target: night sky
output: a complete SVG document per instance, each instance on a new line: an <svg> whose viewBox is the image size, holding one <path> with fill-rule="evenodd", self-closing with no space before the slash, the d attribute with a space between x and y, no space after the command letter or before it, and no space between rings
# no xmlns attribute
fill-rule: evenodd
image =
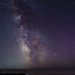
<svg viewBox="0 0 75 75"><path fill-rule="evenodd" d="M0 0L0 69L24 69L41 68L75 68L75 0Z"/></svg>

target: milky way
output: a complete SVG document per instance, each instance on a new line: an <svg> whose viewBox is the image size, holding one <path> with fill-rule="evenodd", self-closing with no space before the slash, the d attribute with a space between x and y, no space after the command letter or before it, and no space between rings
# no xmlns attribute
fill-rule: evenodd
<svg viewBox="0 0 75 75"><path fill-rule="evenodd" d="M75 26L75 1L63 0L59 1L61 0L10 0L1 0L0 5L0 35L1 33L0 40L0 68L4 69L8 68L19 69L24 69L41 68L73 68L75 67L74 63L75 63Z"/></svg>
<svg viewBox="0 0 75 75"><path fill-rule="evenodd" d="M31 66L36 67L34 66L38 67L36 66L37 64L39 68L39 66L45 65L44 64L46 60L47 55L46 57L47 54L46 51L47 48L45 44L44 45L45 42L43 40L42 34L39 33L39 31L34 29L35 30L28 29L28 24L25 20L25 22L23 26L21 22L22 18L22 15L20 14L18 15L17 13L16 15L14 14L13 16L15 20L13 21L15 21L17 26L19 25L18 29L17 27L18 37L18 41L20 48L21 52L22 50L23 57L25 61L25 65L24 63L25 67L24 65L25 68L28 64L29 67L33 67Z"/></svg>

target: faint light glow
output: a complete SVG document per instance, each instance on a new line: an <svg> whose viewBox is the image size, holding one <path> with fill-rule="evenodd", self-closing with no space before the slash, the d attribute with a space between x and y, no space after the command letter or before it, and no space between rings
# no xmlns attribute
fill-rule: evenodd
<svg viewBox="0 0 75 75"><path fill-rule="evenodd" d="M28 36L25 32L24 35L26 38Z"/></svg>
<svg viewBox="0 0 75 75"><path fill-rule="evenodd" d="M26 46L28 45L22 45L22 51L29 54L30 53L30 49Z"/></svg>
<svg viewBox="0 0 75 75"><path fill-rule="evenodd" d="M14 22L17 23L19 23L21 18L21 15L18 15L12 14Z"/></svg>
<svg viewBox="0 0 75 75"><path fill-rule="evenodd" d="M21 15L19 15L15 18L18 20L22 19L21 18Z"/></svg>

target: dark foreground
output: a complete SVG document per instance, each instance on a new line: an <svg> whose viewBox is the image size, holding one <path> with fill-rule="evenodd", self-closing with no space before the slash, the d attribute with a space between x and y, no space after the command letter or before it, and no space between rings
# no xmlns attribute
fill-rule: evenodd
<svg viewBox="0 0 75 75"><path fill-rule="evenodd" d="M18 69L10 70L12 69L1 70L1 73L25 73L27 75L54 75L59 74L59 75L63 74L68 75L66 74L71 75L75 75L75 69L73 68L67 69L69 68L65 68L61 69L33 69L23 70L25 69L21 70L23 69L19 70L21 69L16 70Z"/></svg>

